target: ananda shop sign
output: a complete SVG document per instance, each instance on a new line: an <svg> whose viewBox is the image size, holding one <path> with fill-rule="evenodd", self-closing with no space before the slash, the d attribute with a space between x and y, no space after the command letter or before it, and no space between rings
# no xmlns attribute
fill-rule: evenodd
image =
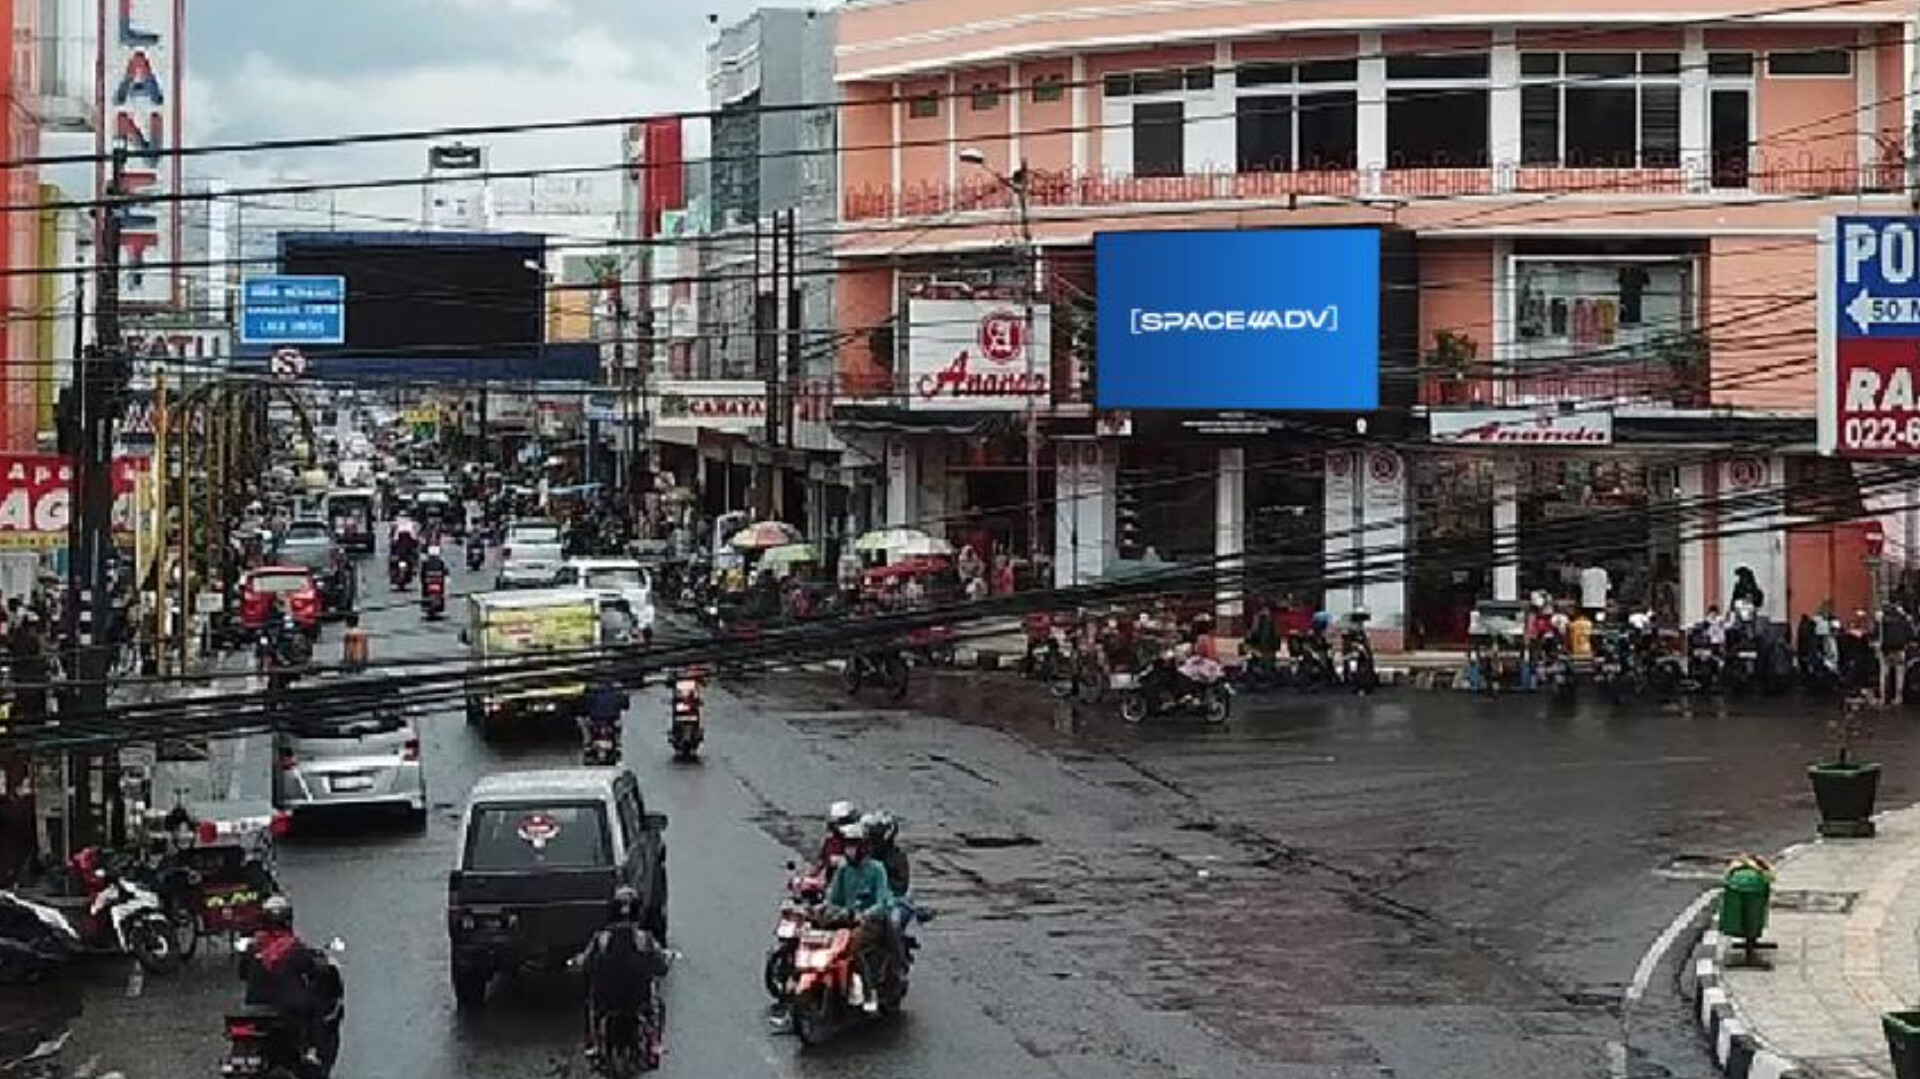
<svg viewBox="0 0 1920 1079"><path fill-rule="evenodd" d="M1050 388L1050 307L1040 303L1028 308L996 300L912 300L908 306L909 336L906 395L910 411L1021 411L1036 401L1045 404Z"/></svg>
<svg viewBox="0 0 1920 1079"><path fill-rule="evenodd" d="M1483 411L1435 413L1430 416L1429 438L1435 444L1517 447L1586 447L1611 445L1613 438L1612 414L1608 412L1534 412L1522 410L1490 410Z"/></svg>

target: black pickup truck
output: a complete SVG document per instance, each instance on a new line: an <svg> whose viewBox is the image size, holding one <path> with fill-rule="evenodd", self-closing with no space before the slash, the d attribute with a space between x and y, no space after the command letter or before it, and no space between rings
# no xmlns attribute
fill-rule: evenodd
<svg viewBox="0 0 1920 1079"><path fill-rule="evenodd" d="M647 812L636 778L626 769L580 768L503 773L485 777L475 786L463 817L457 864L449 878L447 923L451 944L451 976L457 1004L466 1009L483 1005L492 976L530 969L556 969L581 952L594 933L604 925L609 901L617 886L631 884L642 896L644 924L664 946L667 934L666 816Z"/></svg>

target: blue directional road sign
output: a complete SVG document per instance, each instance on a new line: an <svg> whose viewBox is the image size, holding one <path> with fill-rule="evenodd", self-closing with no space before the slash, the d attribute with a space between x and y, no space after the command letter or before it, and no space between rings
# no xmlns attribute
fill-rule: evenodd
<svg viewBox="0 0 1920 1079"><path fill-rule="evenodd" d="M1818 398L1818 443L1822 452L1841 456L1920 458L1920 393L1916 393L1916 378L1920 378L1920 216L1840 216L1823 229Z"/></svg>
<svg viewBox="0 0 1920 1079"><path fill-rule="evenodd" d="M345 344L346 282L343 276L297 275L270 275L245 278L242 286L241 343L251 345Z"/></svg>

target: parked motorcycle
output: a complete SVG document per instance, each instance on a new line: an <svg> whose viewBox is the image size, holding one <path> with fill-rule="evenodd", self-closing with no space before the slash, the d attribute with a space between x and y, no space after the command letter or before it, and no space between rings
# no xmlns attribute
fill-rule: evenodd
<svg viewBox="0 0 1920 1079"><path fill-rule="evenodd" d="M703 730L702 681L698 674L690 672L676 678L672 687L671 718L668 736L676 761L691 761L697 758L704 736Z"/></svg>
<svg viewBox="0 0 1920 1079"><path fill-rule="evenodd" d="M146 972L159 975L175 973L187 959L178 942L175 926L157 892L126 875L123 863L110 861L99 849L88 847L72 854L66 863L63 892L44 904L12 896L14 902L24 905L44 929L39 941L28 941L27 950L48 954L59 953L132 956Z"/></svg>
<svg viewBox="0 0 1920 1079"><path fill-rule="evenodd" d="M230 941L254 932L260 927L264 899L281 891L273 870L274 840L289 831L291 818L284 813L232 821L196 820L178 805L165 816L162 828L172 847L151 862L146 872L167 910L185 958L192 959L202 937L224 936Z"/></svg>
<svg viewBox="0 0 1920 1079"><path fill-rule="evenodd" d="M1123 690L1119 705L1121 717L1127 722L1137 724L1149 717L1179 712L1204 716L1209 723L1218 724L1226 722L1231 712L1232 689L1218 663L1190 656L1183 658L1169 650Z"/></svg>
<svg viewBox="0 0 1920 1079"><path fill-rule="evenodd" d="M800 939L807 930L809 913L824 897L828 883L826 872L789 862L787 868L790 874L787 884L787 898L782 904L776 921L774 944L769 948L763 967L763 986L775 1001L784 1001L793 990L793 979L796 973L795 958Z"/></svg>
<svg viewBox="0 0 1920 1079"><path fill-rule="evenodd" d="M1740 694L1759 689L1773 689L1769 662L1765 650L1768 644L1765 624L1760 620L1754 604L1749 600L1742 599L1734 602L1726 636L1726 650L1723 683L1730 693Z"/></svg>
<svg viewBox="0 0 1920 1079"><path fill-rule="evenodd" d="M1577 694L1576 674L1563 635L1556 632L1541 635L1535 643L1535 671L1539 688L1550 695L1556 702L1571 703Z"/></svg>
<svg viewBox="0 0 1920 1079"><path fill-rule="evenodd" d="M1345 686L1362 695L1379 688L1379 679L1370 639L1366 631L1368 616L1365 611L1356 611L1349 617L1349 623L1341 632L1340 680Z"/></svg>
<svg viewBox="0 0 1920 1079"><path fill-rule="evenodd" d="M1291 681L1293 685L1313 692L1334 685L1338 680L1332 646L1324 632L1296 633L1290 637L1290 648L1293 658Z"/></svg>
<svg viewBox="0 0 1920 1079"><path fill-rule="evenodd" d="M907 993L913 942L906 942L909 968L903 969L887 947L879 946L867 965L875 974L876 985L862 985L859 994L855 995L855 974L860 967L855 953L855 920L845 912L825 911L817 913L801 933L795 955L796 976L786 1005L792 1028L804 1047L819 1045L849 1026L899 1010ZM873 994L878 1007L870 1012L865 1006L868 994Z"/></svg>
<svg viewBox="0 0 1920 1079"><path fill-rule="evenodd" d="M867 684L877 685L884 689L892 700L898 701L904 697L908 689L909 673L905 658L896 648L878 651L861 651L847 659L841 673L842 686L849 695L855 695Z"/></svg>
<svg viewBox="0 0 1920 1079"><path fill-rule="evenodd" d="M29 900L13 892L0 891L0 984L16 984L36 981L52 970L65 964L86 950L76 930L61 912L44 904Z"/></svg>
<svg viewBox="0 0 1920 1079"><path fill-rule="evenodd" d="M1723 645L1714 640L1710 623L1702 622L1688 629L1687 678L1696 693L1711 693L1724 687L1726 664Z"/></svg>
<svg viewBox="0 0 1920 1079"><path fill-rule="evenodd" d="M298 1039L287 1019L276 1009L269 1006L249 1005L226 1015L224 1026L229 1047L221 1072L223 1079L323 1079L330 1076L339 1052L341 1028L344 1020L344 983L337 964L326 954L316 955L318 975L316 988L322 1010L316 1026L314 1048L319 1058L317 1067L302 1059ZM334 955L344 952L345 945L337 939L330 943L325 951ZM236 943L236 952L243 953L251 948L251 939L244 938Z"/></svg>

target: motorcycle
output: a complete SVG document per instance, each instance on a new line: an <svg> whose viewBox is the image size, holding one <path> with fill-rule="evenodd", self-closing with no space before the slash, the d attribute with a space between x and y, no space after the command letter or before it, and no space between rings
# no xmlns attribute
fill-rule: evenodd
<svg viewBox="0 0 1920 1079"><path fill-rule="evenodd" d="M1294 634L1290 639L1290 650L1293 656L1292 684L1311 691L1334 685L1338 680L1331 644L1323 631L1315 631L1310 633Z"/></svg>
<svg viewBox="0 0 1920 1079"><path fill-rule="evenodd" d="M315 957L318 970L317 991L322 1007L316 1027L314 1048L319 1059L317 1066L303 1059L298 1040L287 1019L276 1008L251 1004L226 1015L224 1026L229 1047L222 1068L223 1079L325 1079L330 1076L339 1052L341 1028L344 1020L344 983L337 965L326 953ZM243 954L251 948L251 939L243 938L235 944L236 953ZM325 951L336 954L344 951L344 944L336 938Z"/></svg>
<svg viewBox="0 0 1920 1079"><path fill-rule="evenodd" d="M1631 658L1624 635L1619 631L1603 628L1595 632L1593 638L1593 675L1596 686L1613 702L1618 703L1633 689Z"/></svg>
<svg viewBox="0 0 1920 1079"><path fill-rule="evenodd" d="M899 1010L907 993L909 969L902 969L889 949L879 945L868 967L877 971L876 985L864 986L859 1003L852 1000L855 975L860 966L855 950L855 920L845 912L825 911L814 914L800 936L793 961L797 971L786 1007L792 1029L804 1048L819 1045L850 1024ZM865 994L876 994L877 1010L869 1013L864 1006ZM903 948L910 968L913 945L909 940Z"/></svg>
<svg viewBox="0 0 1920 1079"><path fill-rule="evenodd" d="M131 955L148 974L165 975L177 971L187 959L179 945L176 926L157 892L125 874L122 864L110 862L97 848L88 847L74 853L67 861L63 894L34 913L47 913L67 924L65 934L54 928L53 935L81 952L102 955ZM60 899L79 901L71 916L61 909Z"/></svg>
<svg viewBox="0 0 1920 1079"><path fill-rule="evenodd" d="M828 884L826 873L810 868L804 869L790 861L787 867L790 873L787 885L788 898L782 903L775 927L775 941L768 951L763 967L763 986L775 1001L784 1001L793 990L793 980L797 971L795 960L800 938L808 930L808 913L823 900Z"/></svg>
<svg viewBox="0 0 1920 1079"><path fill-rule="evenodd" d="M1577 690L1576 674L1563 637L1558 633L1548 633L1540 636L1536 641L1535 671L1539 687L1551 695L1556 702L1569 703L1574 700Z"/></svg>
<svg viewBox="0 0 1920 1079"><path fill-rule="evenodd" d="M1119 706L1122 719L1131 724L1140 723L1148 717L1178 712L1202 715L1211 724L1225 724L1231 713L1232 690L1217 662L1189 657L1182 661L1172 652L1166 652L1123 691Z"/></svg>
<svg viewBox="0 0 1920 1079"><path fill-rule="evenodd" d="M312 660L312 643L305 635L290 627L277 633L271 629L263 629L256 640L255 653L256 671L265 677L270 691L284 690Z"/></svg>
<svg viewBox="0 0 1920 1079"><path fill-rule="evenodd" d="M291 818L285 814L225 821L197 820L178 804L163 820L164 840L171 848L151 862L147 871L179 935L181 951L188 960L194 956L201 938L222 935L233 941L260 928L264 899L281 891L274 872L274 841L289 831Z"/></svg>
<svg viewBox="0 0 1920 1079"><path fill-rule="evenodd" d="M594 1071L607 1079L625 1079L658 1069L661 1062L660 1033L664 1026L664 1008L658 991L653 996L653 1014L645 1015L634 1012L609 1012L598 1016L594 1034Z"/></svg>
<svg viewBox="0 0 1920 1079"><path fill-rule="evenodd" d="M487 557L487 545L477 530L471 537L466 547L466 566L469 572L477 572L483 568Z"/></svg>
<svg viewBox="0 0 1920 1079"><path fill-rule="evenodd" d="M900 701L906 694L909 682L909 670L904 657L896 648L879 651L862 651L847 659L841 673L842 686L849 695L855 695L867 684L875 684L885 689L891 700Z"/></svg>
<svg viewBox="0 0 1920 1079"><path fill-rule="evenodd" d="M1723 673L1725 684L1730 692L1741 694L1757 688L1766 688L1771 679L1768 673L1768 665L1763 661L1762 649L1766 642L1763 627L1753 603L1745 599L1734 602L1733 616L1727 631L1726 663Z"/></svg>
<svg viewBox="0 0 1920 1079"><path fill-rule="evenodd" d="M1710 693L1724 686L1726 675L1726 663L1723 646L1714 641L1708 623L1702 622L1688 630L1688 647L1687 664L1688 678L1696 693Z"/></svg>
<svg viewBox="0 0 1920 1079"><path fill-rule="evenodd" d="M602 720L589 721L582 761L583 765L589 767L616 767L621 761L621 727L619 723Z"/></svg>
<svg viewBox="0 0 1920 1079"><path fill-rule="evenodd" d="M32 982L86 951L78 933L62 913L53 908L7 891L0 891L0 984Z"/></svg>
<svg viewBox="0 0 1920 1079"><path fill-rule="evenodd" d="M414 571L414 561L412 557L390 557L389 562L390 586L394 591L405 591L411 587Z"/></svg>
<svg viewBox="0 0 1920 1079"><path fill-rule="evenodd" d="M1289 672L1284 669L1277 649L1256 647L1243 642L1240 648L1242 662L1239 671L1239 683L1249 691L1265 691L1279 688L1290 682Z"/></svg>
<svg viewBox="0 0 1920 1079"><path fill-rule="evenodd" d="M696 758L703 739L701 681L697 675L685 675L675 679L672 689L672 713L668 737L676 760L691 761Z"/></svg>
<svg viewBox="0 0 1920 1079"><path fill-rule="evenodd" d="M421 608L426 619L430 621L437 621L444 617L446 605L446 581L444 575L435 574L423 577L422 582Z"/></svg>
<svg viewBox="0 0 1920 1079"><path fill-rule="evenodd" d="M1379 688L1379 678L1371 642L1365 628L1365 617L1356 615L1355 621L1341 632L1341 650L1340 679L1343 684L1362 695Z"/></svg>

